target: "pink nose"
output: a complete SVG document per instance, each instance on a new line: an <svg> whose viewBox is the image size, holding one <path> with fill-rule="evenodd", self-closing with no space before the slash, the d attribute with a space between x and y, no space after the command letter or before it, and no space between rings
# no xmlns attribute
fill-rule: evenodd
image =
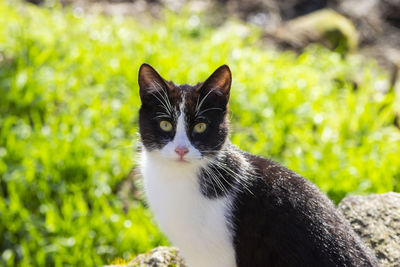
<svg viewBox="0 0 400 267"><path fill-rule="evenodd" d="M188 153L189 151L187 147L183 146L181 147L177 147L175 148L175 152L179 155L182 160L184 156L184 155Z"/></svg>

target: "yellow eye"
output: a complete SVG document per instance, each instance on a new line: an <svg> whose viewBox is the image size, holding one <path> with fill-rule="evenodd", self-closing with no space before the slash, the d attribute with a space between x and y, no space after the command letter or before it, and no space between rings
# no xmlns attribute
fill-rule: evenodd
<svg viewBox="0 0 400 267"><path fill-rule="evenodd" d="M201 133L205 131L207 127L206 123L197 123L194 127L194 131L197 133Z"/></svg>
<svg viewBox="0 0 400 267"><path fill-rule="evenodd" d="M169 121L161 121L160 123L160 127L162 130L167 132L172 130L173 126L172 125Z"/></svg>

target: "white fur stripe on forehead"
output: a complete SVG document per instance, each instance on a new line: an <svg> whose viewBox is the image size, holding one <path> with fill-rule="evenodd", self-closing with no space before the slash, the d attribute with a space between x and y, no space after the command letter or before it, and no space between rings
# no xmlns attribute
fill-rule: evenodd
<svg viewBox="0 0 400 267"><path fill-rule="evenodd" d="M185 103L185 96L186 95L182 94L182 101L179 107L180 111L180 112L179 116L177 120L176 133L173 141L176 146L183 146L188 147L190 146L190 142L187 136L185 115L184 111Z"/></svg>

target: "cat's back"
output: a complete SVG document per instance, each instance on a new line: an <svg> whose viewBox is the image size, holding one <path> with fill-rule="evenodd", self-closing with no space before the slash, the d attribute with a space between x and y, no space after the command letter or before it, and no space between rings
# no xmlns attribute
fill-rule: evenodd
<svg viewBox="0 0 400 267"><path fill-rule="evenodd" d="M239 193L233 205L235 207L232 213L234 229L233 241L235 248L238 266L374 266L378 266L376 260L369 250L361 242L342 215L338 212L331 201L319 191L317 187L305 179L291 171L267 159L249 154L245 152L241 152L250 163L254 171L250 189L251 193L244 191Z"/></svg>

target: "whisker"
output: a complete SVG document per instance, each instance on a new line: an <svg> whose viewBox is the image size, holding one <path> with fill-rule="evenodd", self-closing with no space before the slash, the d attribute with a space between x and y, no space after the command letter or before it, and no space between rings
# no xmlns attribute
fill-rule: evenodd
<svg viewBox="0 0 400 267"><path fill-rule="evenodd" d="M172 106L169 100L168 96L166 92L160 84L156 81L154 81L156 84L160 89L159 91L158 89L158 92L163 99L164 99L165 103L166 104L168 108L171 112L172 114ZM163 94L160 93L162 92Z"/></svg>
<svg viewBox="0 0 400 267"><path fill-rule="evenodd" d="M207 180L209 179L205 179L207 183L211 184L212 186L216 196L218 195L215 187L213 182L212 182L213 180L214 182L214 179L210 173L207 166L206 165L203 169L207 174L210 178L211 177L212 181L210 182L210 181Z"/></svg>
<svg viewBox="0 0 400 267"><path fill-rule="evenodd" d="M206 99L210 94L211 93L214 91L215 91L215 89L211 89L202 99L198 105L196 105L195 111L195 113L196 111L195 116L197 116L200 109L202 105Z"/></svg>
<svg viewBox="0 0 400 267"><path fill-rule="evenodd" d="M226 179L225 178L223 174L221 174L221 173L217 168L216 170L220 175L221 178L230 186L234 188L236 187L232 184Z"/></svg>
<svg viewBox="0 0 400 267"><path fill-rule="evenodd" d="M203 110L200 112L199 112L197 116L201 116L201 114L202 114L209 111L214 110L222 110L220 111L224 110L222 108L218 108L214 107L215 108L210 108Z"/></svg>
<svg viewBox="0 0 400 267"><path fill-rule="evenodd" d="M153 93L155 92L150 93L160 102L162 108L163 107L169 115L170 113L171 115L171 112L163 101L155 94Z"/></svg>
<svg viewBox="0 0 400 267"><path fill-rule="evenodd" d="M154 117L155 118L165 118L169 119L172 117L169 115L165 114L161 114Z"/></svg>
<svg viewBox="0 0 400 267"><path fill-rule="evenodd" d="M245 178L254 176L246 170L244 169L242 173L238 173L237 171L231 169L229 166L222 162L217 159L210 159L210 163L213 164L218 167L227 172L238 184L242 185L244 189L248 191L249 193L253 194L250 189L249 187L249 183L248 179ZM234 188L239 189L235 185Z"/></svg>

